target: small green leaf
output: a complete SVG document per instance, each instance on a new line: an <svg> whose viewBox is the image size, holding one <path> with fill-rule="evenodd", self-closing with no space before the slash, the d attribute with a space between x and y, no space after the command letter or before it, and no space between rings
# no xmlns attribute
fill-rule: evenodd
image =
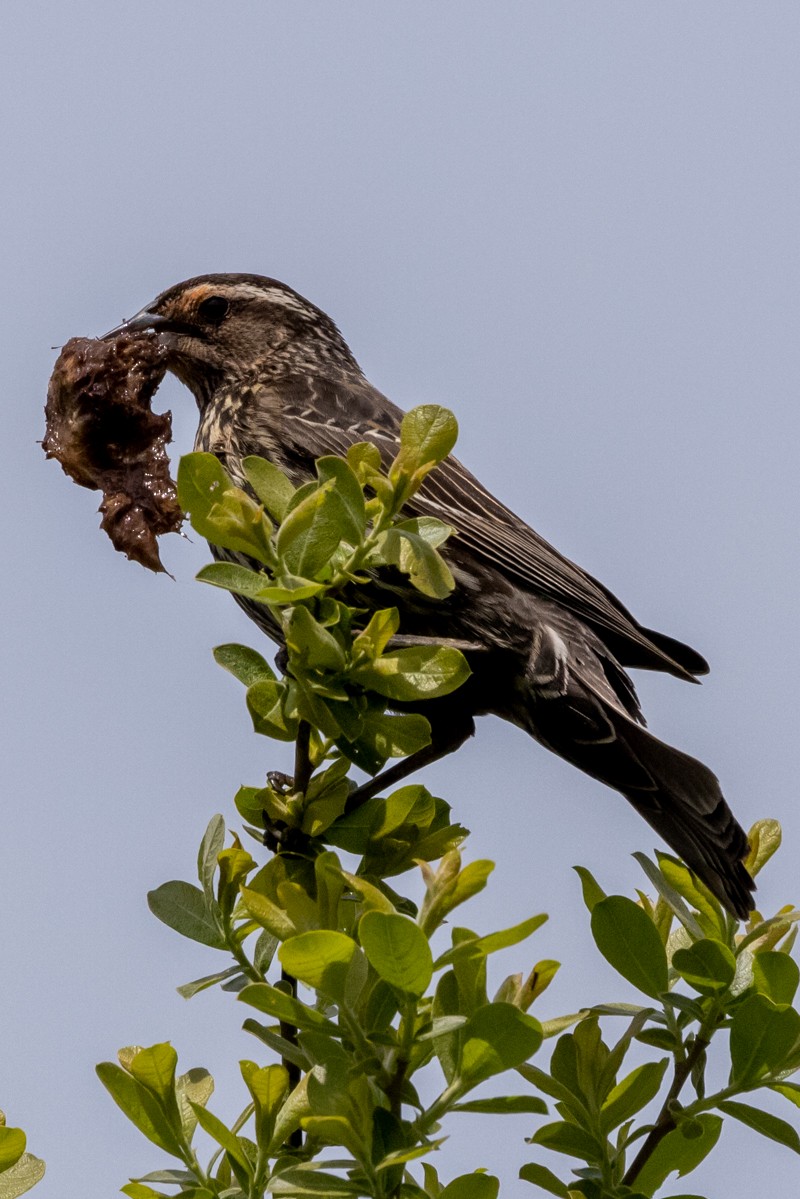
<svg viewBox="0 0 800 1199"><path fill-rule="evenodd" d="M132 1123L152 1142L177 1158L181 1156L181 1146L156 1097L125 1070L111 1062L102 1062L96 1068L96 1073L117 1104Z"/></svg>
<svg viewBox="0 0 800 1199"><path fill-rule="evenodd" d="M778 1004L792 1004L800 982L800 969L795 961L782 951L767 951L753 956L753 980L757 990Z"/></svg>
<svg viewBox="0 0 800 1199"><path fill-rule="evenodd" d="M214 1079L208 1071L202 1068L193 1068L177 1078L175 1088L182 1128L187 1139L191 1140L197 1123L195 1114L190 1105L193 1102L205 1106L213 1093L214 1087Z"/></svg>
<svg viewBox="0 0 800 1199"><path fill-rule="evenodd" d="M22 1129L13 1127L1 1126L0 1131L0 1171L5 1171L15 1164L24 1154L26 1147L26 1135Z"/></svg>
<svg viewBox="0 0 800 1199"><path fill-rule="evenodd" d="M481 936L474 936L461 941L443 954L436 961L435 966L437 970L462 957L479 954L485 957L493 953L521 942L529 937L548 920L547 914L537 914L507 929Z"/></svg>
<svg viewBox="0 0 800 1199"><path fill-rule="evenodd" d="M284 942L278 950L279 960L290 975L337 1002L341 1002L344 996L349 968L358 947L352 938L341 932L328 930L315 930L302 933Z"/></svg>
<svg viewBox="0 0 800 1199"><path fill-rule="evenodd" d="M450 1110L482 1114L547 1114L547 1105L538 1096L498 1096L454 1104Z"/></svg>
<svg viewBox="0 0 800 1199"><path fill-rule="evenodd" d="M529 1163L521 1167L519 1174L520 1179L529 1182L543 1190L558 1197L558 1199L569 1199L569 1192L567 1186L554 1174L547 1168L537 1163Z"/></svg>
<svg viewBox="0 0 800 1199"><path fill-rule="evenodd" d="M343 534L341 518L341 506L335 495L335 480L322 484L309 494L290 512L281 525L277 535L277 550L290 573L311 579L330 562L332 555L339 547Z"/></svg>
<svg viewBox="0 0 800 1199"><path fill-rule="evenodd" d="M600 1120L602 1131L606 1134L629 1119L649 1103L658 1094L669 1060L665 1058L658 1062L647 1062L632 1071L612 1089L602 1106Z"/></svg>
<svg viewBox="0 0 800 1199"><path fill-rule="evenodd" d="M401 451L389 474L394 479L401 469L414 471L426 465L441 462L452 451L458 436L458 426L454 415L445 408L437 405L420 405L404 415L401 426Z"/></svg>
<svg viewBox="0 0 800 1199"><path fill-rule="evenodd" d="M508 1003L490 1003L477 1010L462 1029L461 1075L470 1087L497 1073L518 1067L536 1052L542 1041L541 1026L537 1020Z"/></svg>
<svg viewBox="0 0 800 1199"><path fill-rule="evenodd" d="M269 584L268 577L264 574L235 563L223 562L213 562L203 567L196 575L197 580L226 590L249 599L258 600Z"/></svg>
<svg viewBox="0 0 800 1199"><path fill-rule="evenodd" d="M365 628L356 636L353 642L353 662L358 665L363 660L371 661L382 654L391 638L397 633L399 626L399 614L397 608L390 608L374 612Z"/></svg>
<svg viewBox="0 0 800 1199"><path fill-rule="evenodd" d="M219 1144L242 1169L248 1178L252 1178L252 1167L239 1138L223 1122L206 1108L201 1105L190 1101L191 1106L195 1114L200 1127Z"/></svg>
<svg viewBox="0 0 800 1199"><path fill-rule="evenodd" d="M427 939L419 926L404 916L372 910L365 912L359 923L359 938L367 958L380 977L393 986L406 993L421 996L429 985L432 975L432 956Z"/></svg>
<svg viewBox="0 0 800 1199"><path fill-rule="evenodd" d="M275 673L261 654L246 646L234 643L229 643L215 647L213 654L215 661L247 687L264 679L275 679Z"/></svg>
<svg viewBox="0 0 800 1199"><path fill-rule="evenodd" d="M285 620L284 629L287 647L292 655L309 668L324 671L338 672L344 669L345 659L343 648L335 636L314 618L308 608L300 605L292 609Z"/></svg>
<svg viewBox="0 0 800 1199"><path fill-rule="evenodd" d="M441 1191L439 1199L497 1199L499 1192L499 1181L496 1177L483 1173L475 1172L460 1176L453 1180Z"/></svg>
<svg viewBox="0 0 800 1199"><path fill-rule="evenodd" d="M174 1098L175 1073L177 1062L177 1055L170 1043L160 1043L147 1048L143 1048L133 1055L127 1065L127 1069L134 1078L164 1102Z"/></svg>
<svg viewBox="0 0 800 1199"><path fill-rule="evenodd" d="M573 868L580 878L582 889L584 903L591 914L597 903L606 898L606 894L589 870L586 867L576 866Z"/></svg>
<svg viewBox="0 0 800 1199"><path fill-rule="evenodd" d="M744 861L745 868L755 877L780 846L782 838L782 831L779 822L773 819L762 819L753 825L748 834L750 850Z"/></svg>
<svg viewBox="0 0 800 1199"><path fill-rule="evenodd" d="M185 937L214 948L221 949L225 947L224 938L207 907L203 893L196 887L184 881L172 880L147 893L148 904L153 914L164 923Z"/></svg>
<svg viewBox="0 0 800 1199"><path fill-rule="evenodd" d="M631 900L622 896L610 896L594 904L591 920L592 934L602 955L626 980L649 996L656 998L668 987L668 967L666 953L655 925L641 908Z"/></svg>
<svg viewBox="0 0 800 1199"><path fill-rule="evenodd" d="M285 991L266 983L255 983L247 986L238 995L238 999L248 1004L280 1021L295 1025L299 1028L324 1031L335 1037L341 1036L339 1029L320 1012L290 995Z"/></svg>
<svg viewBox="0 0 800 1199"><path fill-rule="evenodd" d="M390 699L405 701L436 698L450 693L466 681L471 671L460 651L449 647L424 645L408 647L382 655L373 662L355 668L350 674L353 681Z"/></svg>
<svg viewBox="0 0 800 1199"><path fill-rule="evenodd" d="M732 1083L751 1082L765 1072L779 1069L788 1058L800 1038L800 1015L791 1007L774 1003L763 994L755 994L744 1000L734 1011L731 1024L730 1043Z"/></svg>
<svg viewBox="0 0 800 1199"><path fill-rule="evenodd" d="M729 947L714 939L701 939L688 947L676 950L672 959L672 966L684 979L700 993L710 995L726 990L733 981L736 970L736 960Z"/></svg>
<svg viewBox="0 0 800 1199"><path fill-rule="evenodd" d="M698 1116L697 1120L701 1127L700 1136L686 1137L680 1127L668 1133L656 1147L636 1178L636 1187L647 1195L653 1195L674 1171L682 1178L697 1167L713 1149L719 1138L723 1122L721 1117L705 1113Z"/></svg>
<svg viewBox="0 0 800 1199"><path fill-rule="evenodd" d="M218 856L224 847L225 829L225 821L221 814L216 814L210 821L205 831L198 853L197 867L199 880L202 884L205 901L207 907L213 903L214 895L213 881L218 865Z"/></svg>
<svg viewBox="0 0 800 1199"><path fill-rule="evenodd" d="M271 462L258 456L248 456L243 459L242 466L247 481L269 514L278 522L283 521L290 501L296 489L283 472Z"/></svg>
<svg viewBox="0 0 800 1199"><path fill-rule="evenodd" d="M295 714L287 712L288 685L283 681L263 679L249 686L246 696L246 703L256 732L277 740L294 741L297 735L298 720Z"/></svg>
<svg viewBox="0 0 800 1199"><path fill-rule="evenodd" d="M325 1199L339 1199L339 1197L353 1197L363 1195L363 1188L358 1184L321 1170L316 1170L306 1167L292 1167L281 1170L279 1174L274 1174L268 1185L269 1192L276 1196L296 1197L313 1196Z"/></svg>
<svg viewBox="0 0 800 1199"><path fill-rule="evenodd" d="M540 1145L545 1148L581 1159L591 1164L603 1162L603 1150L601 1145L588 1131L571 1122L565 1121L556 1121L540 1127L531 1138L531 1143Z"/></svg>
<svg viewBox="0 0 800 1199"><path fill-rule="evenodd" d="M724 1101L719 1104L719 1109L768 1138L786 1146L800 1155L800 1137L795 1129L784 1120L762 1110L740 1102Z"/></svg>
<svg viewBox="0 0 800 1199"><path fill-rule="evenodd" d="M335 495L339 503L339 524L342 539L355 546L360 544L366 531L366 517L364 497L361 486L355 474L347 462L337 457L322 457L317 460L316 465L318 477L323 484L331 480L335 487Z"/></svg>

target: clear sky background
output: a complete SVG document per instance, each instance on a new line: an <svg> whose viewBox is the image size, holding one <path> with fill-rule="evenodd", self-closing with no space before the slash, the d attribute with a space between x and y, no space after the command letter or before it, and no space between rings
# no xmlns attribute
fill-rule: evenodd
<svg viewBox="0 0 800 1199"><path fill-rule="evenodd" d="M215 810L237 825L231 795L286 762L284 752L251 733L240 688L212 663L213 644L260 637L224 594L192 582L206 548L172 537L162 551L176 582L123 560L98 529L97 496L74 486L37 446L53 348L74 335L99 335L172 283L204 271L253 271L283 279L334 316L371 380L404 407L440 401L459 415L459 455L511 507L614 590L643 622L697 645L714 669L702 688L641 674L638 681L653 730L712 764L744 826L767 814L783 821L786 847L762 880L763 908L800 900L796 730L798 661L797 456L800 6L785 2L501 0L274 2L19 0L6 6L0 80L3 103L4 638L4 773L0 1025L0 1103L49 1165L37 1196L104 1198L163 1159L124 1119L95 1079L93 1065L126 1044L172 1039L184 1067L204 1064L219 1078L213 1109L229 1119L245 1102L235 1060L260 1053L231 997L211 992L184 1003L173 987L218 967L214 952L181 940L149 916L144 892L171 877L192 878L196 843ZM608 890L628 892L642 880L629 855L655 838L620 797L565 766L512 727L484 719L472 744L425 776L473 831L469 853L498 860L496 879L470 919L484 931L548 909L551 923L505 959L506 972L555 956L565 967L537 1011L544 1017L631 994L593 950L573 864L588 864ZM790 1152L728 1123L708 1165L674 1188L739 1199L768 1185L771 1199L797 1196L800 1164ZM465 1115L439 1158L444 1177L482 1165L501 1174L504 1196L534 1194L515 1173L534 1154L497 1121ZM189 394L169 380L159 398L175 412L176 453L190 449L197 417Z"/></svg>

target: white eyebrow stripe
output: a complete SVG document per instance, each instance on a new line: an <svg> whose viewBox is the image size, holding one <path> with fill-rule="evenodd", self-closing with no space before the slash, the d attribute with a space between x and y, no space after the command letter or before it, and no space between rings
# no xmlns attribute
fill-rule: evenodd
<svg viewBox="0 0 800 1199"><path fill-rule="evenodd" d="M259 287L251 284L237 283L235 287L235 294L239 297L260 301L266 301L278 304L286 308L299 312L308 312L308 306L297 297L289 292L279 288Z"/></svg>

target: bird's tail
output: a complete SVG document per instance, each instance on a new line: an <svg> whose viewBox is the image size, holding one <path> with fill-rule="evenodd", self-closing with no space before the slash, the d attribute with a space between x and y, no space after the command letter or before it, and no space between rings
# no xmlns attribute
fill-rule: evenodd
<svg viewBox="0 0 800 1199"><path fill-rule="evenodd" d="M700 761L664 743L601 698L584 692L583 703L574 695L536 705L534 735L547 746L585 772L621 792L652 827L731 913L745 920L753 907L752 893L756 886L742 862L749 848L746 835L726 803L715 774Z"/></svg>

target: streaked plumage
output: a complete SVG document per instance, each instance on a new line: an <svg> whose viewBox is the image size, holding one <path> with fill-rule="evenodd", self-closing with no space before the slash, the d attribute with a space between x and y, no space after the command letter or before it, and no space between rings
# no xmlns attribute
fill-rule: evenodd
<svg viewBox="0 0 800 1199"><path fill-rule="evenodd" d="M427 479L411 506L417 513L436 515L457 529L445 550L458 587L445 602L428 601L397 577L377 580L363 600L374 606L397 603L402 613L402 630L407 637L462 640L478 647L467 653L474 674L461 690L421 708L432 722L435 744L412 763L413 767L457 747L474 729L473 717L491 712L513 722L581 770L621 792L730 910L744 917L751 908L753 883L741 862L747 850L746 836L723 799L716 776L703 764L658 740L647 731L627 666L658 670L692 681L709 667L692 648L640 625L609 591L552 547L492 495L453 457ZM127 324L132 328L156 327L169 348L169 368L193 390L201 413L195 448L216 452L234 478L242 482L241 459L252 453L270 458L297 482L311 477L317 456L345 453L349 445L366 439L379 447L387 460L395 454L402 412L367 381L334 323L321 311L280 282L252 275L210 275L192 279L166 291ZM250 616L275 637L263 607L244 604ZM408 769L408 759L383 776L396 781Z"/></svg>

